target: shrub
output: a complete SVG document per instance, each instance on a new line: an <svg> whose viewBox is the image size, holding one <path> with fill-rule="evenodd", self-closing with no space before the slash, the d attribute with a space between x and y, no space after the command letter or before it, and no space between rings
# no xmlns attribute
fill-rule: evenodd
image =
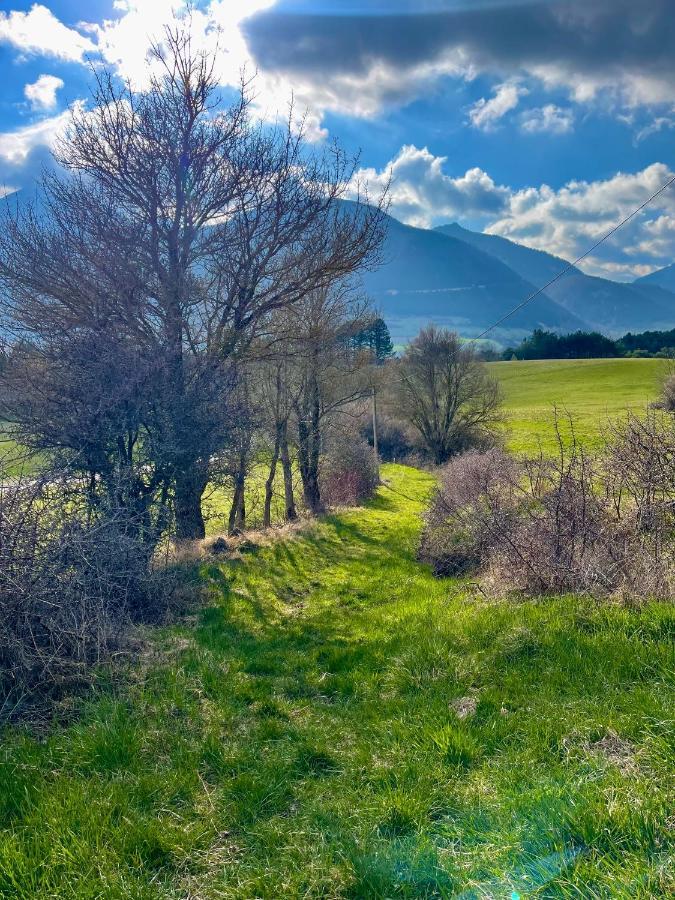
<svg viewBox="0 0 675 900"><path fill-rule="evenodd" d="M499 538L488 565L494 582L529 595L552 593L561 594L577 591L599 594L611 593L620 586L626 563L626 549L625 542L610 515L607 501L595 493L596 472L593 461L574 443L554 461L540 459L531 463L518 514Z"/></svg>
<svg viewBox="0 0 675 900"><path fill-rule="evenodd" d="M420 560L429 563L436 575L454 575L476 573L485 563L499 538L498 534L505 529L517 506L519 466L515 459L498 448L485 451L470 451L454 458L444 468L440 476L440 485L432 500L423 531L419 554Z"/></svg>
<svg viewBox="0 0 675 900"><path fill-rule="evenodd" d="M38 692L51 694L65 684L75 682L119 644L126 625L133 619L156 615L169 590L166 579L151 570L154 546L142 541L136 524L124 510L98 510L96 515L79 503L70 483L0 478L0 718L10 716Z"/></svg>
<svg viewBox="0 0 675 900"><path fill-rule="evenodd" d="M379 474L372 448L363 440L351 434L339 434L332 436L326 453L322 459L320 472L321 494L324 500L329 506L354 505L362 502L372 496L379 482Z"/></svg>
<svg viewBox="0 0 675 900"><path fill-rule="evenodd" d="M675 543L675 424L650 411L644 419L630 415L622 422L614 425L603 454L594 458L585 453L571 430L569 439L564 439L556 419L559 454L551 460L541 456L519 462L496 450L466 454L452 461L443 472L440 487L428 513L419 556L430 563L437 574L482 573L498 592L516 591L528 595L580 592L600 596L621 593L636 597L673 594L672 556Z"/></svg>
<svg viewBox="0 0 675 900"><path fill-rule="evenodd" d="M381 459L386 462L400 462L411 457L418 449L417 443L412 438L408 428L404 423L389 415L380 413L378 417L378 451ZM370 414L361 430L361 436L373 447L373 433L372 420Z"/></svg>
<svg viewBox="0 0 675 900"><path fill-rule="evenodd" d="M675 412L675 373L668 376L664 381L662 388L660 401L657 405L669 412Z"/></svg>

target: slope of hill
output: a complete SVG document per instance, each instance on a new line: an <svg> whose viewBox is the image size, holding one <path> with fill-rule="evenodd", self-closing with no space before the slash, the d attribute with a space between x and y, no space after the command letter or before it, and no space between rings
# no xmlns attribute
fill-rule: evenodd
<svg viewBox="0 0 675 900"><path fill-rule="evenodd" d="M474 336L536 290L531 282L495 257L456 238L434 231L404 225L392 217L387 217L387 234L382 254L383 264L375 271L364 275L364 287L385 316L396 342L407 340L429 321L455 329L467 336ZM537 327L555 330L571 330L587 327L585 319L564 308L548 296L542 295L525 309L514 316L500 332L504 340L519 337Z"/></svg>
<svg viewBox="0 0 675 900"><path fill-rule="evenodd" d="M610 335L618 335L627 331L670 328L675 324L675 294L667 290L669 283L675 288L675 266L670 282L665 278L660 280L650 276L632 284L619 283L603 278L588 276L575 267L546 290L547 295L571 313L584 320L593 328ZM489 254L510 268L526 280L540 288L569 265L566 260L548 253L523 246L500 236L474 232L453 223L434 229L439 233L463 241L469 246Z"/></svg>
<svg viewBox="0 0 675 900"><path fill-rule="evenodd" d="M675 292L675 263L635 280L633 284L637 287L646 285L650 286L654 286L671 291Z"/></svg>
<svg viewBox="0 0 675 900"><path fill-rule="evenodd" d="M553 411L556 406L564 417L568 412L573 416L576 433L586 447L594 449L602 445L602 434L608 419L620 417L627 408L639 412L658 397L668 364L662 359L566 359L515 361L490 363L488 367L501 384L508 427L507 445L512 451L536 454L541 446L546 452L555 453L556 441L553 426Z"/></svg>

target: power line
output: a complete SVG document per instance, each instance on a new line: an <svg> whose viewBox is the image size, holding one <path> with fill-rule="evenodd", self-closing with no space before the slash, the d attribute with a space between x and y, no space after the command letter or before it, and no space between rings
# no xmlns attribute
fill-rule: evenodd
<svg viewBox="0 0 675 900"><path fill-rule="evenodd" d="M603 243L625 225L671 185L675 182L675 174L663 185L647 199L574 261L570 263L546 284L542 286L486 329L466 343L475 342L483 338L501 324L527 305L562 277L573 269Z"/></svg>

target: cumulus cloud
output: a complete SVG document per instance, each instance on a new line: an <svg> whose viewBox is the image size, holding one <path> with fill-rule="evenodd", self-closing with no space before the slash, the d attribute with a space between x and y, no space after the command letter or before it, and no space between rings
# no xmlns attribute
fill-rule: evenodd
<svg viewBox="0 0 675 900"><path fill-rule="evenodd" d="M358 90L333 99L344 113L363 96L368 97L368 110L378 110L393 100L405 102L428 89L429 81L422 73L436 80L448 75L473 78L478 72L496 77L503 84L526 78L538 79L546 88L565 89L577 103L590 103L601 93L623 108L646 104L671 103L675 84L675 21L670 0L600 0L532 0L526 3L513 0L509 3L468 3L437 6L406 14L371 15L327 14L325 8L309 15L274 7L244 23L243 28L252 55L265 71L280 73L304 85L318 87L317 106L325 84L336 79L358 84ZM381 72L393 72L395 78L382 82ZM493 101L486 99L476 113Z"/></svg>
<svg viewBox="0 0 675 900"><path fill-rule="evenodd" d="M463 75L469 70L461 51L453 51L440 60L421 60L403 80L397 60L373 59L365 79L361 70L333 70L328 79L321 73L289 71L270 65L265 57L257 58L250 50L246 30L248 23L275 6L277 0L211 0L189 11L193 44L207 50L218 49L216 73L222 85L236 86L243 71L256 74L254 107L260 116L269 119L286 110L289 100L293 97L296 109L305 117L306 131L311 140L327 136L321 120L327 112L347 113L353 117L368 118L378 115L384 108L404 105L428 89L443 75ZM148 56L152 40L161 39L164 25L187 10L186 0L118 0L116 7L122 14L116 18L85 26L94 38L101 57L123 77L140 86L146 83L151 73ZM301 29L294 35L294 44L303 48L306 40Z"/></svg>
<svg viewBox="0 0 675 900"><path fill-rule="evenodd" d="M356 173L355 182L366 186L369 193L378 195L388 184L391 214L409 224L427 227L440 221L459 217L476 218L496 215L506 208L510 193L508 189L497 185L481 168L470 169L457 178L444 173L447 157L435 156L426 148L419 148L413 145L405 145L386 167L379 171L372 168L362 168Z"/></svg>
<svg viewBox="0 0 675 900"><path fill-rule="evenodd" d="M53 109L56 105L56 95L58 90L64 86L64 81L60 78L55 76L42 74L34 83L26 84L24 88L24 95L31 105L32 109L46 111Z"/></svg>
<svg viewBox="0 0 675 900"><path fill-rule="evenodd" d="M23 166L36 149L52 146L57 137L62 134L70 119L71 110L66 110L61 114L43 119L35 123L8 132L0 133L0 160L10 167L18 168Z"/></svg>
<svg viewBox="0 0 675 900"><path fill-rule="evenodd" d="M26 12L18 11L0 12L0 43L7 43L27 55L38 55L49 56L71 62L81 62L86 54L95 51L95 47L91 40L77 30L67 27L44 5L36 3Z"/></svg>
<svg viewBox="0 0 675 900"><path fill-rule="evenodd" d="M527 93L526 89L513 82L507 82L497 86L493 97L489 99L482 98L477 101L469 111L469 117L472 125L481 130L488 131L493 130L498 122L510 111L516 108L522 95Z"/></svg>
<svg viewBox="0 0 675 900"><path fill-rule="evenodd" d="M566 90L576 103L590 103L599 95L623 109L671 103L675 84L675 21L670 0L592 0L494 0L466 3L396 4L384 14L357 14L317 0L309 14L274 0L202 0L190 13L196 43L207 48L220 45L218 65L222 85L236 84L242 67L259 73L256 91L259 113L269 117L284 109L292 92L298 109L308 109L310 132L317 139L325 134L323 120L327 112L370 118L429 94L444 77L471 79L480 73L494 79L498 86L493 97L481 99L469 113L475 127L489 129L517 105L525 83ZM0 39L26 53L40 53L78 62L91 52L140 85L148 75L147 55L151 40L161 35L163 25L188 8L187 0L115 0L113 16L99 24L80 23L76 29L65 26L43 4L35 3L28 12L0 13ZM572 126L566 112L550 104L522 121L525 131L561 133Z"/></svg>
<svg viewBox="0 0 675 900"><path fill-rule="evenodd" d="M489 174L478 168L470 169L461 175L450 174L447 157L434 155L429 149L406 144L384 169L361 168L354 182L365 186L376 195L389 183L390 211L393 216L411 225L429 227L457 219L484 222L486 232L501 235L522 244L574 260L661 187L673 174L664 163L655 163L636 173L619 173L607 179L594 181L572 181L557 189L544 185L519 190L496 184ZM675 257L675 186L671 186L644 211L583 262L582 266L588 273L629 280L657 267L671 263Z"/></svg>
<svg viewBox="0 0 675 900"><path fill-rule="evenodd" d="M521 115L521 127L523 131L534 134L539 133L562 134L570 132L573 128L574 117L571 109L564 109L554 104L548 104L542 107L529 109Z"/></svg>
<svg viewBox="0 0 675 900"><path fill-rule="evenodd" d="M493 221L485 230L538 249L545 250L570 260L575 259L667 182L673 174L665 164L655 163L636 173L619 173L608 179L595 181L572 181L557 190L545 185L512 192L506 213ZM639 275L646 256L659 261L661 265L671 262L675 253L675 230L672 226L672 219L675 214L675 192L672 187L658 197L645 213L637 217L604 244L583 266L589 273L623 277Z"/></svg>
<svg viewBox="0 0 675 900"><path fill-rule="evenodd" d="M161 41L165 26L188 11L189 5L185 0L117 0L114 7L121 13L115 18L106 20L101 24L92 23L85 26L96 40L97 49L104 61L113 67L120 76L142 87L152 73L147 61L152 42ZM213 0L189 9L190 30L194 46L210 51L219 50L217 61L217 75L223 85L237 84L243 68L254 67L240 28L243 20L272 6L277 0Z"/></svg>

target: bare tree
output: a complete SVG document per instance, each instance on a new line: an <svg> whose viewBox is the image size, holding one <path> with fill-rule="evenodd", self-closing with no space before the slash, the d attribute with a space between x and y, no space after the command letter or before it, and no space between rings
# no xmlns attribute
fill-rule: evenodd
<svg viewBox="0 0 675 900"><path fill-rule="evenodd" d="M288 124L270 129L250 125L246 85L232 106L224 110L218 96L212 58L193 49L189 33L178 25L153 51L160 70L144 93L102 74L97 79L92 109L75 112L68 136L57 146L56 159L69 173L44 177L40 208L7 207L0 236L0 280L17 329L30 341L47 372L56 354L55 336L76 355L75 338L85 344L94 333L104 342L115 334L140 357L141 369L159 373L151 397L144 393L132 440L124 429L111 429L105 455L125 441L133 454L148 457L135 469L152 473L152 490L169 490L174 502L178 538L204 536L201 499L210 476L211 460L228 441L227 415L223 415L232 360L245 350L261 320L373 262L381 237L381 206L338 204L352 178L355 164L333 145L321 154L308 152L303 135ZM76 467L82 439L41 429L39 416L26 417L20 403L11 411L24 432L33 431L43 448L67 451ZM83 381L77 402L86 407L88 392ZM85 464L98 476L100 464L90 457Z"/></svg>
<svg viewBox="0 0 675 900"><path fill-rule="evenodd" d="M496 430L500 422L499 410L501 401L498 383L492 378L472 347L463 346L455 333L430 325L421 331L405 350L398 367L398 379L395 391L395 403L398 413L416 429L433 461L438 464L444 463L455 453L494 441Z"/></svg>
<svg viewBox="0 0 675 900"><path fill-rule="evenodd" d="M271 434L271 447L269 467L265 488L263 519L263 527L268 528L272 523L272 505L274 494L274 485L279 462L281 465L284 488L284 519L291 522L297 518L297 512L294 493L293 475L288 432L292 409L288 371L291 363L286 343L276 346L272 358L264 361L261 367L260 388L261 403L266 412L268 429Z"/></svg>
<svg viewBox="0 0 675 900"><path fill-rule="evenodd" d="M366 373L371 365L371 355L354 348L351 340L370 318L366 302L354 290L352 285L343 281L329 288L314 291L289 311L286 320L293 352L292 364L288 369L291 381L290 393L296 432L298 465L302 483L305 506L314 514L323 511L320 483L320 463L328 427L336 427L338 417L345 414L354 403L368 395L368 380Z"/></svg>

